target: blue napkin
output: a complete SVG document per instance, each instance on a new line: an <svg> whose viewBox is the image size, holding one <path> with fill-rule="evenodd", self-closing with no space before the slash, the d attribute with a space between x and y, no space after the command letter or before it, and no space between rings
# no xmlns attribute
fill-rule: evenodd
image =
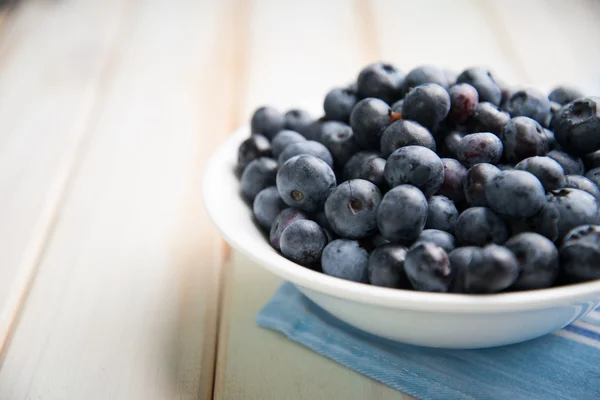
<svg viewBox="0 0 600 400"><path fill-rule="evenodd" d="M440 350L402 344L377 337L355 329L327 313L303 295L290 283L284 283L257 316L256 321L259 326L279 331L291 339L345 366L419 399L446 400L460 399L545 400L555 399L600 400L600 308L578 322L556 333L523 343L489 349L469 350Z"/></svg>

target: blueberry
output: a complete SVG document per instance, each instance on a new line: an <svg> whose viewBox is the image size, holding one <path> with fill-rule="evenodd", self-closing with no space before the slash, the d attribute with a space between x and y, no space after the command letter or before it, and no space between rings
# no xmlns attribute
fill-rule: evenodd
<svg viewBox="0 0 600 400"><path fill-rule="evenodd" d="M450 233L454 233L457 218L459 213L454 203L445 196L431 196L428 200L428 213L425 228L445 231Z"/></svg>
<svg viewBox="0 0 600 400"><path fill-rule="evenodd" d="M284 116L275 108L267 106L264 106L257 109L254 113L251 119L251 129L252 133L258 133L263 135L269 139L272 139L276 133L283 129L285 123Z"/></svg>
<svg viewBox="0 0 600 400"><path fill-rule="evenodd" d="M361 98L365 98L369 97L378 98L390 104L401 98L402 94L401 89L404 78L404 74L392 65L381 62L369 65L361 71L357 79L357 83L358 93Z"/></svg>
<svg viewBox="0 0 600 400"><path fill-rule="evenodd" d="M269 186L258 193L255 198L253 204L253 213L256 219L260 224L269 231L274 221L280 213L283 210L287 207L279 195L276 186Z"/></svg>
<svg viewBox="0 0 600 400"><path fill-rule="evenodd" d="M568 235L560 250L560 258L561 266L566 275L574 282L581 282L600 279L600 226L594 225L575 227Z"/></svg>
<svg viewBox="0 0 600 400"><path fill-rule="evenodd" d="M600 167L598 167L596 168L590 169L585 175L585 176L597 185L600 185Z"/></svg>
<svg viewBox="0 0 600 400"><path fill-rule="evenodd" d="M384 101L374 98L365 98L357 103L352 112L350 118L350 123L356 139L359 144L366 150L379 150L380 146L381 135L387 126L392 122L399 119L400 115L391 111L390 107Z"/></svg>
<svg viewBox="0 0 600 400"><path fill-rule="evenodd" d="M447 292L452 280L452 272L447 254L442 248L434 244L427 242L423 242L417 244L408 251L404 263L405 272L413 287L417 290L435 292Z"/></svg>
<svg viewBox="0 0 600 400"><path fill-rule="evenodd" d="M593 225L598 223L598 204L595 198L590 194L584 191L577 189L565 188L557 191L553 191L548 194L548 202L550 207L556 209L560 215L557 224L558 241L568 233L567 232L576 227L582 225Z"/></svg>
<svg viewBox="0 0 600 400"><path fill-rule="evenodd" d="M559 254L553 242L541 235L536 233L526 232L512 237L505 243L505 247L509 249L515 256L519 266L519 276L512 288L519 290L529 290L546 288L552 286L558 274L559 268Z"/></svg>
<svg viewBox="0 0 600 400"><path fill-rule="evenodd" d="M598 168L600 168L600 150L587 154L583 156L582 157L583 162L587 171Z"/></svg>
<svg viewBox="0 0 600 400"><path fill-rule="evenodd" d="M362 169L363 164L369 160L378 157L378 153L370 151L360 151L355 154L348 160L344 166L343 172L343 176L344 180L354 179L358 179Z"/></svg>
<svg viewBox="0 0 600 400"><path fill-rule="evenodd" d="M548 150L548 145L545 133L541 125L531 118L525 117L514 117L505 126L500 135L504 148L504 154L507 161L515 163L529 157L545 155Z"/></svg>
<svg viewBox="0 0 600 400"><path fill-rule="evenodd" d="M368 181L360 179L354 179L342 183L333 190L325 202L325 214L334 232L342 237L352 239L364 238L373 235L377 230L377 211L382 198L380 190L375 185Z"/></svg>
<svg viewBox="0 0 600 400"><path fill-rule="evenodd" d="M431 130L447 116L450 109L450 97L445 88L435 83L427 83L413 88L406 96L404 100L402 118L415 121L427 128Z"/></svg>
<svg viewBox="0 0 600 400"><path fill-rule="evenodd" d="M265 136L258 134L254 134L241 143L238 149L237 169L242 172L250 162L261 157L271 157L271 145L269 141Z"/></svg>
<svg viewBox="0 0 600 400"><path fill-rule="evenodd" d="M320 159L332 168L333 168L333 157L330 151L323 144L316 141L308 140L306 141L302 141L289 144L278 157L279 164L282 165L287 161L292 158L299 155L310 155Z"/></svg>
<svg viewBox="0 0 600 400"><path fill-rule="evenodd" d="M378 157L368 159L361 165L355 178L356 179L363 179L368 181L374 184L382 190L387 191L388 187L384 174L385 169L386 161L385 159Z"/></svg>
<svg viewBox="0 0 600 400"><path fill-rule="evenodd" d="M475 133L464 136L459 144L457 154L460 161L468 167L472 166L479 163L488 163L495 164L499 162L503 153L503 145L500 139L492 133L486 132L481 132L479 133Z"/></svg>
<svg viewBox="0 0 600 400"><path fill-rule="evenodd" d="M426 196L432 195L438 191L444 179L443 161L432 151L425 147L419 146L406 146L397 150L390 155L386 163L384 175L391 188L403 184L411 184L422 190Z"/></svg>
<svg viewBox="0 0 600 400"><path fill-rule="evenodd" d="M380 247L391 242L382 235L379 233L378 233L374 235L371 241L373 246L376 248Z"/></svg>
<svg viewBox="0 0 600 400"><path fill-rule="evenodd" d="M424 229L421 233L416 240L414 245L415 247L416 243L427 242L432 243L440 247L448 253L452 251L456 246L456 241L453 235L447 232L442 230L432 229Z"/></svg>
<svg viewBox="0 0 600 400"><path fill-rule="evenodd" d="M600 190L596 184L591 180L583 176L579 175L567 175L565 188L573 188L582 190L594 196L600 205Z"/></svg>
<svg viewBox="0 0 600 400"><path fill-rule="evenodd" d="M368 264L368 273L369 281L372 285L384 287L404 289L409 288L410 284L404 270L404 263L406 258L407 250L404 246L396 244L384 244L373 251L369 257Z"/></svg>
<svg viewBox="0 0 600 400"><path fill-rule="evenodd" d="M394 112L401 114L402 112L402 111L404 100L402 99L393 103L390 108Z"/></svg>
<svg viewBox="0 0 600 400"><path fill-rule="evenodd" d="M548 97L551 101L564 105L585 96L582 92L575 88L567 86L558 86L551 91Z"/></svg>
<svg viewBox="0 0 600 400"><path fill-rule="evenodd" d="M528 117L535 120L540 124L544 124L550 113L550 103L548 98L538 90L533 88L527 88L514 92L506 104L505 109L513 118L520 116Z"/></svg>
<svg viewBox="0 0 600 400"><path fill-rule="evenodd" d="M452 158L442 158L444 170L444 179L438 193L445 196L454 201L462 201L465 197L463 187L467 173L467 169L458 161Z"/></svg>
<svg viewBox="0 0 600 400"><path fill-rule="evenodd" d="M463 286L465 282L463 277L468 268L471 261L474 256L480 256L482 249L475 246L463 246L455 249L448 254L448 256L453 274L453 278L450 287L450 291L454 293L462 293L466 291Z"/></svg>
<svg viewBox="0 0 600 400"><path fill-rule="evenodd" d="M563 167L564 173L570 175L575 174L584 175L585 169L583 162L580 158L576 157L562 151L557 150L553 150L545 154L549 157L555 160Z"/></svg>
<svg viewBox="0 0 600 400"><path fill-rule="evenodd" d="M600 97L584 97L567 104L561 108L553 122L554 133L557 141L564 150L575 155L583 155L600 149Z"/></svg>
<svg viewBox="0 0 600 400"><path fill-rule="evenodd" d="M455 123L461 124L467 121L467 120L475 110L478 104L479 98L477 91L474 87L466 83L463 83L452 86L449 91L451 102L451 106L448 117Z"/></svg>
<svg viewBox="0 0 600 400"><path fill-rule="evenodd" d="M278 158L280 155L288 145L293 143L306 141L306 138L301 134L295 131L289 130L282 130L275 135L271 143L273 156Z"/></svg>
<svg viewBox="0 0 600 400"><path fill-rule="evenodd" d="M467 69L460 74L457 79L457 83L466 83L472 85L478 92L480 102L489 102L497 106L500 105L502 97L502 93L501 89L487 69L479 67L476 67Z"/></svg>
<svg viewBox="0 0 600 400"><path fill-rule="evenodd" d="M469 261L466 266L458 271L452 286L464 293L494 293L499 292L508 288L517 280L519 273L519 266L516 258L511 251L504 247L492 244L487 246L482 249L473 250L469 250L470 254L465 251L465 255L460 255Z"/></svg>
<svg viewBox="0 0 600 400"><path fill-rule="evenodd" d="M429 83L434 83L439 85L445 89L448 89L449 85L445 72L434 65L423 65L415 68L406 75L403 85L403 95L405 95L414 88L421 85Z"/></svg>
<svg viewBox="0 0 600 400"><path fill-rule="evenodd" d="M351 114L352 110L358 101L358 98L356 92L347 88L333 88L326 96L324 102L324 111L328 119L337 121L348 122Z"/></svg>
<svg viewBox="0 0 600 400"><path fill-rule="evenodd" d="M385 194L380 204L377 215L378 228L383 236L393 242L397 242L401 243L414 241L422 231L426 222L428 210L428 206L426 198L420 190L414 186L410 185L400 185L392 189Z"/></svg>
<svg viewBox="0 0 600 400"><path fill-rule="evenodd" d="M502 244L509 238L509 231L507 226L504 221L488 208L482 207L471 207L461 213L457 220L455 228L455 234L458 241L461 245L474 245L481 246L489 243Z"/></svg>
<svg viewBox="0 0 600 400"><path fill-rule="evenodd" d="M336 185L336 178L334 173L330 167L323 161L311 155L300 155L291 158L282 165L279 170L276 178L277 188L281 197L286 204L310 212L320 211L324 205L325 201Z"/></svg>
<svg viewBox="0 0 600 400"><path fill-rule="evenodd" d="M444 154L450 157L456 158L458 155L458 150L460 142L465 135L463 132L453 131L446 135L443 140L443 150Z"/></svg>
<svg viewBox="0 0 600 400"><path fill-rule="evenodd" d="M498 213L513 217L531 217L540 211L546 202L545 190L540 181L532 174L528 172L519 170L509 170L497 175L487 182L485 189L486 199L490 208Z"/></svg>
<svg viewBox="0 0 600 400"><path fill-rule="evenodd" d="M323 272L327 275L356 282L368 283L368 274L369 254L356 240L338 239L329 243L323 251L321 259L321 264Z"/></svg>
<svg viewBox="0 0 600 400"><path fill-rule="evenodd" d="M290 224L286 227L281 235L280 244L282 254L287 258L301 265L308 266L318 263L321 258L323 250L327 244L327 238L324 231L316 222L309 220L298 220Z"/></svg>
<svg viewBox="0 0 600 400"><path fill-rule="evenodd" d="M278 167L277 163L273 158L261 157L250 162L243 172L240 180L241 184L241 193L248 202L252 203L259 192L265 188L274 185Z"/></svg>
<svg viewBox="0 0 600 400"><path fill-rule="evenodd" d="M304 134L311 124L313 123L314 119L307 111L298 109L293 109L288 111L284 115L284 125L285 129L292 130Z"/></svg>
<svg viewBox="0 0 600 400"><path fill-rule="evenodd" d="M309 219L308 215L301 210L294 208L286 208L280 212L273 222L271 226L269 237L270 245L275 249L279 251L280 249L280 244L281 236L284 230L292 223L296 221L301 220Z"/></svg>
<svg viewBox="0 0 600 400"><path fill-rule="evenodd" d="M468 125L472 132L476 133L479 132L490 132L499 136L504 127L511 119L509 114L501 110L494 104L487 102L479 102L468 121Z"/></svg>
<svg viewBox="0 0 600 400"><path fill-rule="evenodd" d="M518 163L515 167L515 169L526 171L536 176L542 184L546 191L555 190L559 189L565 186L566 183L564 171L560 164L550 157L544 157L536 156L534 157L526 158Z"/></svg>
<svg viewBox="0 0 600 400"><path fill-rule="evenodd" d="M356 153L360 151L360 147L354 138L354 134L350 126L342 122L334 121L329 121L322 124L320 142L326 146L332 155L335 165L342 166Z"/></svg>
<svg viewBox="0 0 600 400"><path fill-rule="evenodd" d="M487 207L488 205L485 195L485 187L488 181L497 175L501 173L501 170L492 164L484 163L480 163L474 165L468 170L464 180L464 193L467 203L472 207L480 206L481 207Z"/></svg>
<svg viewBox="0 0 600 400"><path fill-rule="evenodd" d="M532 232L537 233L553 241L555 241L558 237L558 222L560 218L560 213L557 208L548 203L536 215L527 218L519 217L505 217L505 220L508 224L512 235L515 235L526 232Z"/></svg>
<svg viewBox="0 0 600 400"><path fill-rule="evenodd" d="M397 149L405 146L416 145L426 147L433 151L436 151L436 144L434 138L428 130L416 122L408 120L399 120L388 126L384 131L381 137L381 155L386 158Z"/></svg>

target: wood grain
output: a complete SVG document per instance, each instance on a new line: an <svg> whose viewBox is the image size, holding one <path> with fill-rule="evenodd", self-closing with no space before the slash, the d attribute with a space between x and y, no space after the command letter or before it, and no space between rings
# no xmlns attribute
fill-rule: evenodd
<svg viewBox="0 0 600 400"><path fill-rule="evenodd" d="M113 57L85 130L91 139L69 189L0 371L0 399L205 399L211 397L216 326L216 310L221 243L202 208L201 182L203 165L231 123L230 99L235 78L226 75L235 69L229 46L240 38L229 38L233 4L216 1L181 1L174 3L155 0L132 1L120 34L112 49ZM95 7L110 8L118 4L91 2L62 4L55 12L65 14L76 4L88 11ZM90 19L114 19L108 11ZM71 76L73 71L60 71Z"/></svg>

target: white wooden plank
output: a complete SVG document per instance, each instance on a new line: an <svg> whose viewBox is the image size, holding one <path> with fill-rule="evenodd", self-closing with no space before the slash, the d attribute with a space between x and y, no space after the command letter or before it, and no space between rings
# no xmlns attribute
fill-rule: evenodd
<svg viewBox="0 0 600 400"><path fill-rule="evenodd" d="M0 216L2 223L0 231L0 351L34 272L36 262L55 217L59 203L84 135L82 127L88 117L107 57L109 48L114 41L122 11L121 2L111 0L101 4L87 4L72 2L69 6L57 7L42 1L31 1L16 9L8 21L4 20L0 40Z"/></svg>
<svg viewBox="0 0 600 400"><path fill-rule="evenodd" d="M229 36L232 11L230 4L216 1L179 1L139 0L125 5L129 7L92 115L86 129L92 138L67 196L0 371L0 399L205 399L211 395L216 323L217 268L220 257L220 243L203 210L200 189L202 166L231 120L231 111L224 108L229 92L231 51L227 48L233 41ZM86 10L107 8L107 3L90 1L79 6ZM79 2L60 3L57 13L66 13ZM86 22L81 22L73 35L85 30ZM99 16L87 15L88 25ZM68 69L53 72L71 75Z"/></svg>

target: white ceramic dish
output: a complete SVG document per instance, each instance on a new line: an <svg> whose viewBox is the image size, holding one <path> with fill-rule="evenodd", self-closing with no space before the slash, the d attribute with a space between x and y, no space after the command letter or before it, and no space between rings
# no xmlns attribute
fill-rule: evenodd
<svg viewBox="0 0 600 400"><path fill-rule="evenodd" d="M253 221L251 208L239 196L239 182L233 172L237 157L238 146L249 134L248 126L238 129L213 155L206 166L203 185L205 205L211 219L227 242L266 269L292 283L303 293L321 307L340 319L364 331L396 341L425 346L449 348L481 348L515 343L535 338L557 330L577 320L600 305L600 281L536 291L486 295L466 295L409 291L384 288L342 280L307 269L286 259L273 249Z"/></svg>

